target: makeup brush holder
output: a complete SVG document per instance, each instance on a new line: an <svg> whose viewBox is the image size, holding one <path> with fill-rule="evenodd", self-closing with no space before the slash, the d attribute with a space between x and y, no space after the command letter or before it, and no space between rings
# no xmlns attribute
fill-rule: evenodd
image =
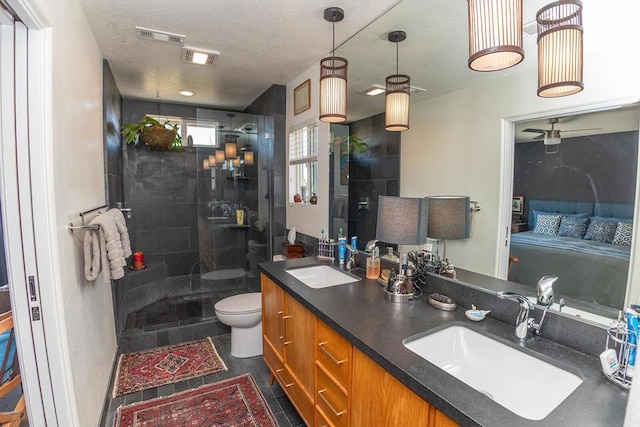
<svg viewBox="0 0 640 427"><path fill-rule="evenodd" d="M385 291L385 298L391 302L404 303L411 301L415 296L415 289L413 284L410 278L406 276L398 276L392 283L388 284L387 288Z"/></svg>

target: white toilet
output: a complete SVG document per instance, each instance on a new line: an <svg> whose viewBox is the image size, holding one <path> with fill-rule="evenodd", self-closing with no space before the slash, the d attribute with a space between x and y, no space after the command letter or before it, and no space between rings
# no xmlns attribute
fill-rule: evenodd
<svg viewBox="0 0 640 427"><path fill-rule="evenodd" d="M231 327L231 355L235 357L242 358L257 356L262 354L262 341L261 292L255 293L245 293L232 296L219 301L214 307L217 318L223 323Z"/></svg>

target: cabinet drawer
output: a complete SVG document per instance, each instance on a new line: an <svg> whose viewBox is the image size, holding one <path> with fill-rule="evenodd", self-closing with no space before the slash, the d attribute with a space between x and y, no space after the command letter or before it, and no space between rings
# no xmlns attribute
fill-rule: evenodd
<svg viewBox="0 0 640 427"><path fill-rule="evenodd" d="M267 338L263 336L263 359L272 372L283 368L283 362L281 358L277 353Z"/></svg>
<svg viewBox="0 0 640 427"><path fill-rule="evenodd" d="M281 383L283 389L307 426L313 426L315 419L315 409L312 397L307 394L304 389L287 367L279 372L275 375L287 383Z"/></svg>
<svg viewBox="0 0 640 427"><path fill-rule="evenodd" d="M316 427L334 427L332 423L328 420L327 419L322 412L317 406L316 408Z"/></svg>
<svg viewBox="0 0 640 427"><path fill-rule="evenodd" d="M350 389L351 370L352 362L352 345L336 332L318 319L317 327L316 346L316 360L321 363L328 373L347 391Z"/></svg>
<svg viewBox="0 0 640 427"><path fill-rule="evenodd" d="M347 397L339 388L323 371L320 367L316 367L317 377L317 387L316 404L318 409L333 426L345 427L349 425L348 403Z"/></svg>

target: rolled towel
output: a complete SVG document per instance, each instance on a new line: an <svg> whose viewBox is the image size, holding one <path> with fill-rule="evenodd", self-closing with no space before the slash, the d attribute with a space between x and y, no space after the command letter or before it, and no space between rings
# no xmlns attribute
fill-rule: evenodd
<svg viewBox="0 0 640 427"><path fill-rule="evenodd" d="M84 243L85 272L85 276L88 281L92 281L96 279L101 269L101 261L100 240L98 230L87 230L85 234Z"/></svg>
<svg viewBox="0 0 640 427"><path fill-rule="evenodd" d="M115 222L111 216L106 214L101 214L93 219L89 224L96 224L100 226L99 232L102 255L102 262L103 276L106 280L113 279L118 279L124 276L124 271L122 267L127 264L124 260L120 238Z"/></svg>
<svg viewBox="0 0 640 427"><path fill-rule="evenodd" d="M132 255L131 245L128 230L124 216L120 210L120 209L113 208L106 212L111 216L114 220L118 230L120 237L123 253L123 257L127 258Z"/></svg>

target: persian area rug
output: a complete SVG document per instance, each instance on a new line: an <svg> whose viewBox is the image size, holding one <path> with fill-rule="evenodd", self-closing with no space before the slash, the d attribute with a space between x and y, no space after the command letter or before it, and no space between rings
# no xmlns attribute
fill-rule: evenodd
<svg viewBox="0 0 640 427"><path fill-rule="evenodd" d="M176 345L157 348L140 352L124 354L119 357L113 393L113 397L167 384L179 382L221 371L228 369L218 354L210 338Z"/></svg>
<svg viewBox="0 0 640 427"><path fill-rule="evenodd" d="M278 425L262 394L259 390L251 374L245 374L240 376L179 393L166 397L157 398L125 406L121 406L117 409L114 419L114 427L181 427L185 426L202 427L224 426L251 427L274 427Z"/></svg>

